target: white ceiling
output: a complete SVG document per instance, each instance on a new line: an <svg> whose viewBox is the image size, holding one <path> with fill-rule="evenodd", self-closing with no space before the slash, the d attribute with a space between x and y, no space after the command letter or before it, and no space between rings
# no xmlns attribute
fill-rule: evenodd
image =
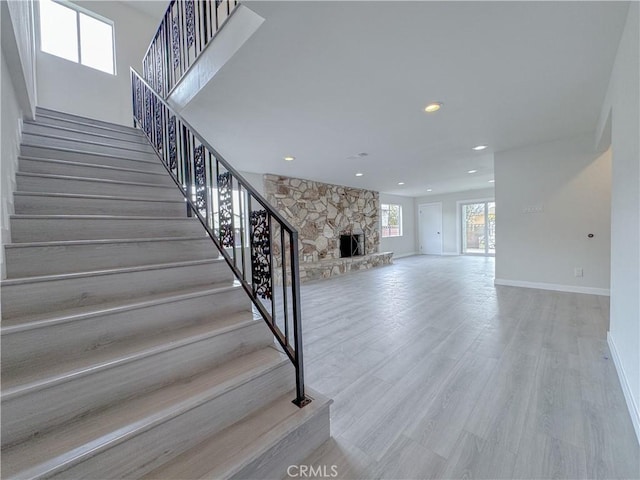
<svg viewBox="0 0 640 480"><path fill-rule="evenodd" d="M628 7L624 2L247 2L242 2L267 20L184 112L206 113L205 136L237 169L253 172L281 174L411 196L423 195L431 187L432 194L489 187L493 174L493 152L594 131ZM429 115L422 111L429 101L444 101L442 111ZM470 150L476 144L490 145L483 153ZM365 157L348 159L361 151L369 154ZM284 162L285 155L296 156L295 162ZM465 173L472 168L479 172L472 175ZM360 170L365 176L358 178L353 175Z"/></svg>

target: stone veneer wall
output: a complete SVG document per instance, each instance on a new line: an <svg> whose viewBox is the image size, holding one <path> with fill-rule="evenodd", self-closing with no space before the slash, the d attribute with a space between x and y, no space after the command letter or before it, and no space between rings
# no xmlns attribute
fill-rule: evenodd
<svg viewBox="0 0 640 480"><path fill-rule="evenodd" d="M299 246L301 267L306 263L312 263L340 258L340 234L360 233L365 233L365 251L366 255L378 253L380 245L380 234L379 219L380 205L378 192L336 185L326 184L302 179L266 174L264 178L266 199L285 216L284 217L299 231Z"/></svg>

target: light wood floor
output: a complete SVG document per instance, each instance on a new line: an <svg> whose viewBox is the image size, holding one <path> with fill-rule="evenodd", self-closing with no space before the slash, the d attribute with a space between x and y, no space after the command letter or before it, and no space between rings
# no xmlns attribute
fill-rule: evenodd
<svg viewBox="0 0 640 480"><path fill-rule="evenodd" d="M418 256L398 260L392 265L302 286L307 385L335 399L331 413L333 438L305 462L315 468L324 466L329 477L335 464L340 478L449 478L640 478L640 452L606 341L609 305L606 297L494 286L494 259L481 257L439 257Z"/></svg>

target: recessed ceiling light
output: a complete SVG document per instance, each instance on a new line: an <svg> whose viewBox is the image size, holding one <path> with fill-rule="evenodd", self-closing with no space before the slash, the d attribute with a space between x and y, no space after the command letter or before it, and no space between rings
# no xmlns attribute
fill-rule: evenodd
<svg viewBox="0 0 640 480"><path fill-rule="evenodd" d="M398 182L398 185L402 186L400 185L405 185L405 182Z"/></svg>
<svg viewBox="0 0 640 480"><path fill-rule="evenodd" d="M491 180L489 180L488 183L495 183L495 180L493 179Z"/></svg>
<svg viewBox="0 0 640 480"><path fill-rule="evenodd" d="M426 192L430 192L433 190L430 188L426 190L428 191Z"/></svg>
<svg viewBox="0 0 640 480"><path fill-rule="evenodd" d="M478 145L472 148L472 149L476 151L480 151L486 149L487 147L487 145Z"/></svg>
<svg viewBox="0 0 640 480"><path fill-rule="evenodd" d="M285 156L284 159L286 161L291 161L295 160L295 157L293 156Z"/></svg>
<svg viewBox="0 0 640 480"><path fill-rule="evenodd" d="M439 110L440 110L444 103L440 102L432 102L425 107L425 112L429 113L433 113Z"/></svg>
<svg viewBox="0 0 640 480"><path fill-rule="evenodd" d="M363 175L363 173L359 172L358 172L354 175L357 177L362 177Z"/></svg>
<svg viewBox="0 0 640 480"><path fill-rule="evenodd" d="M466 172L470 174L477 173L477 170L473 169L474 170L468 170L470 171Z"/></svg>

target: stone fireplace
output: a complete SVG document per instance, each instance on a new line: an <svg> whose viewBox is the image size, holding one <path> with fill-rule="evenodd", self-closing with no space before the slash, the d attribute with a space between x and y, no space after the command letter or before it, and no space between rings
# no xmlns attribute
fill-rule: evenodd
<svg viewBox="0 0 640 480"><path fill-rule="evenodd" d="M266 174L264 178L266 199L299 231L299 252L302 281L332 276L356 269L370 268L379 264L390 263L391 253L380 253L380 226L379 221L380 209L379 192L323 183L302 179ZM361 255L342 257L341 252L341 238L343 236L361 235Z"/></svg>

